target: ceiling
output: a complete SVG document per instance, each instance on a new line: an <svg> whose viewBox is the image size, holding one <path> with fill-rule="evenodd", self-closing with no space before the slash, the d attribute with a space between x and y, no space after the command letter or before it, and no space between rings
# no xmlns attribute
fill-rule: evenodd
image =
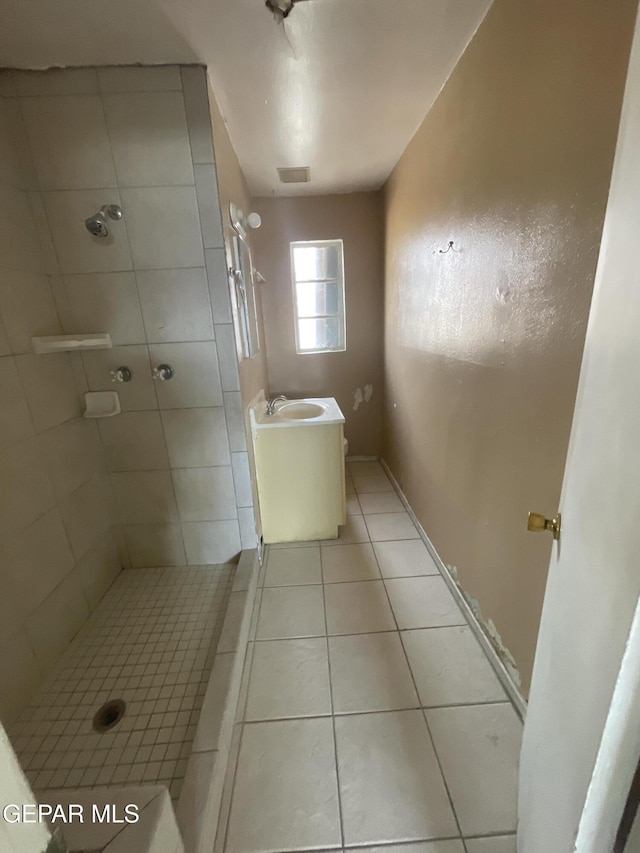
<svg viewBox="0 0 640 853"><path fill-rule="evenodd" d="M260 0L85 0L0 0L2 21L0 29L0 66L30 68L95 64L201 62L206 64L235 149L254 196L347 192L380 187L390 173L489 8L492 0L306 0L297 4L283 25L276 22ZM311 183L297 185L280 184L276 167L310 166Z"/></svg>

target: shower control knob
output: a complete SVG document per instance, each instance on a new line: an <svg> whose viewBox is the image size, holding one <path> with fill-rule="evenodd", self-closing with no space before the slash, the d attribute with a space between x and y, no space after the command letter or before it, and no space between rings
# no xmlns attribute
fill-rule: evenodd
<svg viewBox="0 0 640 853"><path fill-rule="evenodd" d="M127 366L123 366L110 371L111 381L115 383L116 382L130 382L132 379L132 372Z"/></svg>
<svg viewBox="0 0 640 853"><path fill-rule="evenodd" d="M152 374L154 379L162 381L167 381L172 379L174 375L174 369L170 365L166 364L161 364L157 367L153 368Z"/></svg>

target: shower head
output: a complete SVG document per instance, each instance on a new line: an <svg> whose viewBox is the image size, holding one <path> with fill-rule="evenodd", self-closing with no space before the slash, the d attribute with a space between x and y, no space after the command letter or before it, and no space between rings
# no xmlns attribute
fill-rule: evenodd
<svg viewBox="0 0 640 853"><path fill-rule="evenodd" d="M107 218L114 220L121 220L123 215L121 209L117 204L103 205L99 212L85 220L85 226L91 235L96 237L105 238L110 234Z"/></svg>

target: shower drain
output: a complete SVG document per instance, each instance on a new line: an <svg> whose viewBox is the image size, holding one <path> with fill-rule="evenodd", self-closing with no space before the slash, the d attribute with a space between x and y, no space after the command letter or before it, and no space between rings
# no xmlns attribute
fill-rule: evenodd
<svg viewBox="0 0 640 853"><path fill-rule="evenodd" d="M121 699L107 701L96 713L93 719L93 729L100 733L108 731L118 724L123 717L126 709L126 703Z"/></svg>

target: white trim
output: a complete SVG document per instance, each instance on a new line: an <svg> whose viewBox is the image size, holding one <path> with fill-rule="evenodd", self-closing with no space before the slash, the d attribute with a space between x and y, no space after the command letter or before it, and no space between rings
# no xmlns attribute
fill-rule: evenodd
<svg viewBox="0 0 640 853"><path fill-rule="evenodd" d="M465 598L459 586L442 560L428 536L420 523L386 462L381 457L380 462L417 529L421 538L426 546L473 632L506 691L520 718L525 720L527 704L517 685L504 665L495 648L475 614Z"/></svg>

